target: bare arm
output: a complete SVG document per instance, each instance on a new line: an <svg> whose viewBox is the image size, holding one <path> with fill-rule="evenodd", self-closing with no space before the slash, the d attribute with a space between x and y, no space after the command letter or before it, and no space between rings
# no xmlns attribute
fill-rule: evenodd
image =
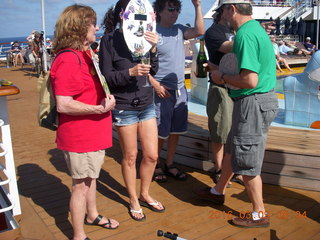
<svg viewBox="0 0 320 240"><path fill-rule="evenodd" d="M211 79L217 84L226 84L226 83L235 87L240 88L252 89L256 87L258 83L258 74L255 72L246 69L242 69L239 75L224 75L222 80L222 73L219 71L215 70L211 71Z"/></svg>
<svg viewBox="0 0 320 240"><path fill-rule="evenodd" d="M158 97L162 98L166 98L170 96L170 94L165 86L163 85L155 79L154 78L154 77L149 74L149 80L151 84L154 88L155 92L158 96Z"/></svg>
<svg viewBox="0 0 320 240"><path fill-rule="evenodd" d="M202 12L201 4L201 0L192 0L192 2L195 8L195 24L193 28L189 28L185 31L184 36L185 39L191 39L200 36L204 34L204 22Z"/></svg>
<svg viewBox="0 0 320 240"><path fill-rule="evenodd" d="M96 114L100 114L105 113L113 109L114 109L115 104L115 100L113 95L109 95L105 98L103 99L99 105L94 105L86 104L76 100L74 100L72 96L64 96L56 95L57 109L58 112L70 115L74 115L75 116L79 115Z"/></svg>
<svg viewBox="0 0 320 240"><path fill-rule="evenodd" d="M233 48L234 41L233 40L231 41L227 41L223 42L219 49L217 50L224 53L228 53L232 52L232 48Z"/></svg>

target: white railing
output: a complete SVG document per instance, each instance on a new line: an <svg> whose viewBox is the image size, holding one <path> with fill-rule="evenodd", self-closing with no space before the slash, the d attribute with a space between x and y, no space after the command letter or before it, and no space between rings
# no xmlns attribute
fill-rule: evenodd
<svg viewBox="0 0 320 240"><path fill-rule="evenodd" d="M0 157L5 159L4 164L0 164L0 168L3 172L6 177L4 181L0 182L0 203L1 207L0 212L5 212L6 218L8 222L10 222L12 229L17 228L18 225L14 219L14 216L21 214L21 209L19 196L16 177L15 167L12 146L10 127L8 117L8 110L7 105L6 96L0 96L0 122L1 136L0 149L1 147ZM3 185L8 185L8 188L7 188ZM6 202L9 200L10 204Z"/></svg>
<svg viewBox="0 0 320 240"><path fill-rule="evenodd" d="M0 169L3 173L6 179L0 181L0 207L1 205L0 213L4 213L7 224L8 230L13 229L17 229L19 226L14 217L16 215L21 213L19 197L17 194L18 193L16 181L12 186L12 176L14 173L14 180L15 178L15 170L13 174L9 170L0 163ZM0 142L0 157L5 157L7 164L7 155L10 154L10 150L11 144L8 148L4 144ZM0 119L0 125L2 136L5 131L6 125L4 120ZM12 190L13 195L8 191L5 185L9 185L9 189ZM1 110L7 110L1 108ZM10 163L9 166L13 166ZM0 97L1 99L4 97ZM1 107L1 100L0 105ZM6 139L7 138L3 136ZM10 140L11 143L11 137Z"/></svg>
<svg viewBox="0 0 320 240"><path fill-rule="evenodd" d="M307 1L299 1L299 5L298 3L297 5L292 12L290 16L290 18L296 17L294 18L298 19L300 17L306 12L310 9L312 8L313 4L311 0Z"/></svg>
<svg viewBox="0 0 320 240"><path fill-rule="evenodd" d="M253 0L252 3L253 6L257 6L272 7L290 7L295 5L296 3L302 1L300 0ZM302 0L305 1L307 0Z"/></svg>

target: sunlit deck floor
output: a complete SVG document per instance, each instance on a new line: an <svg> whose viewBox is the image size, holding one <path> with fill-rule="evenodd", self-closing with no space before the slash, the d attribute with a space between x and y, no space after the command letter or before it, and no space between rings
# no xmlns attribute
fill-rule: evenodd
<svg viewBox="0 0 320 240"><path fill-rule="evenodd" d="M307 191L264 184L264 199L267 210L272 214L270 227L257 229L244 229L232 226L228 223L229 213L236 215L251 210L251 205L242 185L234 183L228 191L225 206L217 206L200 200L192 193L192 189L200 188L213 184L209 173L183 166L180 167L188 173L188 178L186 182L178 182L170 178L168 182L161 185L153 182L151 186L151 194L166 206L166 212L158 214L144 208L147 218L146 222L137 222L132 220L128 213L128 198L121 173L120 164L121 154L118 142L114 140L114 147L108 150L105 163L98 181L97 199L99 212L103 215L117 219L121 224L118 230L106 230L96 227L85 226L86 232L91 239L132 240L130 239L149 240L163 239L155 235L158 229L175 233L186 239L268 239L320 239L320 192ZM21 227L21 239L58 240L68 239L72 237L72 230L68 209L71 181L61 154L56 148L54 141L56 133L37 127L37 112L38 94L36 88L37 80L28 67L23 70L19 68L0 68L0 77L14 82L21 90L21 94L8 97L8 104L14 153L22 211L20 223ZM306 218L299 214L306 212ZM139 188L139 179L136 184Z"/></svg>

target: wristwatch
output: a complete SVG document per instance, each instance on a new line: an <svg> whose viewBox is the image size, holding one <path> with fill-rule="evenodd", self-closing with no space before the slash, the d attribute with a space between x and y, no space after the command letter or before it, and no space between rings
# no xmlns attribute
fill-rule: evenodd
<svg viewBox="0 0 320 240"><path fill-rule="evenodd" d="M221 77L221 81L222 80L225 85L226 83L226 82L224 78L224 75L226 74L222 73Z"/></svg>

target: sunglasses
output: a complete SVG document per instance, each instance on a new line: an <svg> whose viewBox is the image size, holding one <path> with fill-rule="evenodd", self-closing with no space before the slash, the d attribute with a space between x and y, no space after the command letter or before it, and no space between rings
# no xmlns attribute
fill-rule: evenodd
<svg viewBox="0 0 320 240"><path fill-rule="evenodd" d="M169 7L166 9L170 12L174 12L175 11L180 12L180 10L176 7L177 8L173 7Z"/></svg>

